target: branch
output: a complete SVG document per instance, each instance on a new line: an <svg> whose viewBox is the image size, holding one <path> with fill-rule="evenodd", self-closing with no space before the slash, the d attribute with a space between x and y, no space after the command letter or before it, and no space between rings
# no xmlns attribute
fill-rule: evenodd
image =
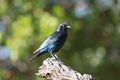
<svg viewBox="0 0 120 80"><path fill-rule="evenodd" d="M62 61L59 60L61 59L57 60L53 57L52 58L48 58L45 60L43 62L42 66L39 67L38 73L36 73L37 76L43 78L45 78L47 80L93 80L92 76L87 74L82 75L76 71L75 71L69 67L65 65L64 65Z"/></svg>

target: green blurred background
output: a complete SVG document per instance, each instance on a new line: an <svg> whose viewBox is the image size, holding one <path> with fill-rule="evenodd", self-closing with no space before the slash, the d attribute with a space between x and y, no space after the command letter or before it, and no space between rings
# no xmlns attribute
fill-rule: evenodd
<svg viewBox="0 0 120 80"><path fill-rule="evenodd" d="M34 61L30 63L27 63L27 61L35 50L39 47L39 46L51 33L55 31L58 25L63 22L67 22L72 28L69 30L69 34L66 42L64 46L57 54L62 61L63 61L65 65L67 65L81 73L87 73L92 75L95 79L96 80L120 80L120 0L0 0L0 80L45 80L37 78L34 74L37 72L39 66L41 65L43 60L51 56L48 54L46 54L40 57Z"/></svg>

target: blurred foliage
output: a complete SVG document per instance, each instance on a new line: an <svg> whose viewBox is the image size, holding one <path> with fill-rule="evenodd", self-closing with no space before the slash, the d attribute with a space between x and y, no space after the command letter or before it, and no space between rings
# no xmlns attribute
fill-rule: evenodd
<svg viewBox="0 0 120 80"><path fill-rule="evenodd" d="M82 73L88 73L92 75L95 79L96 80L120 80L120 0L0 0L0 68L0 80L45 80L43 79L39 79L33 74L38 71L37 70L38 68L41 64L43 60L51 56L48 54L44 55L37 59L33 62L31 63L27 63L28 58L32 55L33 51L35 51L44 40L53 32L54 32L58 25L63 22L67 22L72 28L69 31L69 35L67 40L64 46L57 54L64 63L65 64L78 71Z"/></svg>

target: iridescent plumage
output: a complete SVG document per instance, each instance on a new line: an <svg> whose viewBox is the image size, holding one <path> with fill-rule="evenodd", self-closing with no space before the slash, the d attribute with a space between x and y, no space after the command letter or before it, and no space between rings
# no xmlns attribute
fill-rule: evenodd
<svg viewBox="0 0 120 80"><path fill-rule="evenodd" d="M29 59L29 63L30 62L36 58L37 57L45 53L49 53L53 56L54 56L53 53L58 52L56 51L60 51L59 50L64 44L66 40L67 36L67 29L71 27L66 24L60 24L56 31L52 34L51 33L50 37L47 38L36 51L35 51L33 56Z"/></svg>

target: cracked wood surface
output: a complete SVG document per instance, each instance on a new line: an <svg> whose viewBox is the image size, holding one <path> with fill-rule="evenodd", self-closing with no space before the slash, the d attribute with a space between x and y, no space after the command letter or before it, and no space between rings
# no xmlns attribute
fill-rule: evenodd
<svg viewBox="0 0 120 80"><path fill-rule="evenodd" d="M45 78L47 80L93 80L92 76L88 74L84 74L82 75L76 71L75 71L69 67L63 64L63 62L59 59L56 60L53 56L52 58L47 58L47 59L43 61L42 66L39 67L38 73L36 73L37 76L43 78Z"/></svg>

